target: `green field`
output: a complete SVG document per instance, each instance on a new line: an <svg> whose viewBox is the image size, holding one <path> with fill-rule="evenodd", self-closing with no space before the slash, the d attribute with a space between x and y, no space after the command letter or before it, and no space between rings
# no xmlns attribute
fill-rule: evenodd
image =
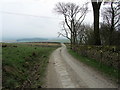
<svg viewBox="0 0 120 90"><path fill-rule="evenodd" d="M2 46L2 69L3 67L2 76L2 80L3 88L39 88L44 84L44 80L46 68L48 63L49 63L49 57L52 52L58 47L60 46L59 44L55 44L54 46L54 43L50 45L47 44L47 47L46 45L42 46L37 43L37 45L32 43L28 44L23 43L19 44L16 43L12 44L5 44L5 42Z"/></svg>

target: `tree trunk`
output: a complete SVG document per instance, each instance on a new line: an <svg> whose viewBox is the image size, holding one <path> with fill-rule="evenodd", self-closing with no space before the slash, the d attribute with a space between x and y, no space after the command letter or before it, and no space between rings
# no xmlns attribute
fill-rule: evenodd
<svg viewBox="0 0 120 90"><path fill-rule="evenodd" d="M71 31L71 50L73 46L73 36Z"/></svg>
<svg viewBox="0 0 120 90"><path fill-rule="evenodd" d="M99 30L99 11L101 3L102 2L92 2L93 9L94 19L94 40L95 38L94 43L96 45L101 45L100 35Z"/></svg>
<svg viewBox="0 0 120 90"><path fill-rule="evenodd" d="M99 30L99 9L95 9L94 12L94 37L95 41L94 44L97 45L101 45L100 35Z"/></svg>
<svg viewBox="0 0 120 90"><path fill-rule="evenodd" d="M116 15L114 15L113 2L111 2L111 6L112 12L111 11L112 15L111 23L110 32L109 41L109 45L112 45L113 39L114 26L114 16Z"/></svg>

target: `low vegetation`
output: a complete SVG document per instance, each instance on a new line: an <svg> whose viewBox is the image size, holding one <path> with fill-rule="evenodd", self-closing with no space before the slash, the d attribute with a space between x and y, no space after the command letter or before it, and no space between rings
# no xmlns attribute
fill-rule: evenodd
<svg viewBox="0 0 120 90"><path fill-rule="evenodd" d="M111 66L109 66L105 64L101 63L100 65L100 62L94 59L89 58L85 56L83 56L79 54L78 53L73 51L74 50L68 49L68 52L77 59L91 67L92 67L104 74L108 76L113 80L118 83L120 83L119 79L120 81L120 75L119 68L117 69Z"/></svg>
<svg viewBox="0 0 120 90"><path fill-rule="evenodd" d="M2 66L3 70L2 74L3 78L2 76L3 89L10 88L42 88L40 87L44 84L43 80L45 76L45 72L47 65L49 62L49 56L53 50L54 50L61 45L58 43L44 43L44 48L43 45L41 47L41 43L22 43L20 44L16 43L12 44L8 44L4 43L3 45L2 43Z"/></svg>

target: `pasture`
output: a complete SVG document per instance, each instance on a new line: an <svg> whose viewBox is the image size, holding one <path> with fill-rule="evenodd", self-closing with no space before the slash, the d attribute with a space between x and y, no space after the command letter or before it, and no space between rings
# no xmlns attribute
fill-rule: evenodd
<svg viewBox="0 0 120 90"><path fill-rule="evenodd" d="M60 46L60 44L58 43L49 43L45 42L47 43L3 43L2 46L2 79L3 89L6 88L41 88L44 83L45 72L46 70L47 65L49 62L49 57L53 50L54 50Z"/></svg>

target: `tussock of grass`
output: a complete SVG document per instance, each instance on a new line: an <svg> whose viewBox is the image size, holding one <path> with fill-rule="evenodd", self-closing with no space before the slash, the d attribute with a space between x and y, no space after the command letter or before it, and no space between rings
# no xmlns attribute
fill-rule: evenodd
<svg viewBox="0 0 120 90"><path fill-rule="evenodd" d="M45 46L47 47L38 46L27 44L3 44L2 53L2 66L3 70L2 77L3 88L22 88L23 86L29 88L36 88L42 86L43 82L43 80L42 80L45 75L45 72L48 62L49 55L53 52L52 51L56 49L58 47L51 46L53 47L48 46L50 47Z"/></svg>
<svg viewBox="0 0 120 90"><path fill-rule="evenodd" d="M102 72L108 76L110 76L110 77L114 79L112 80L114 80L118 83L120 83L119 79L120 81L120 74L119 70L114 68L115 67L108 66L104 64L101 64L96 60L82 56L75 52L70 49L68 49L68 52L77 59L86 64L92 67L93 67L98 70Z"/></svg>

